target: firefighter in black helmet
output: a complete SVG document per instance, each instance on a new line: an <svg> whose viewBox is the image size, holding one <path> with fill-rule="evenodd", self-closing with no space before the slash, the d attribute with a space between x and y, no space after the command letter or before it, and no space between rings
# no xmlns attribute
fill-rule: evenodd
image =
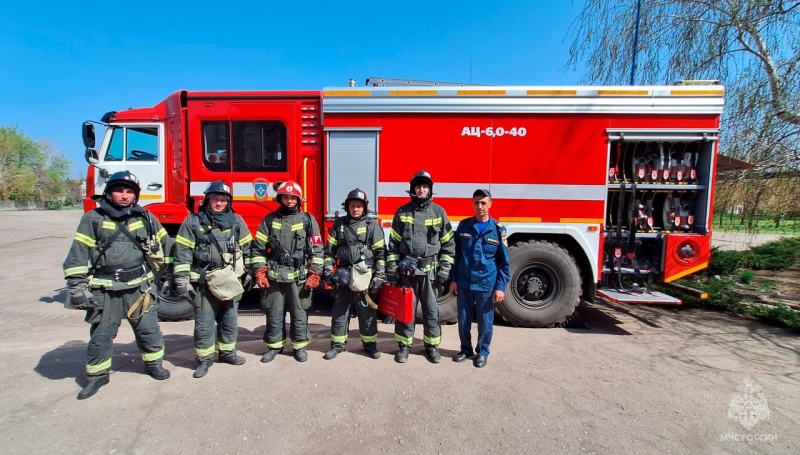
<svg viewBox="0 0 800 455"><path fill-rule="evenodd" d="M433 192L433 182L429 173L422 169L412 177L408 192L412 201L398 208L393 219L388 246L386 274L388 282L397 283L413 288L416 297L421 303L424 329L423 336L427 359L433 363L439 363L441 356L437 349L441 339L441 330L436 292L433 287L434 282L444 284L449 278L450 269L454 261L455 246L453 229L443 208L432 202ZM414 335L414 319L409 324L395 321L395 337L399 345L399 350L395 357L396 362L403 363L407 361Z"/></svg>
<svg viewBox="0 0 800 455"><path fill-rule="evenodd" d="M239 298L219 298L208 286L205 278L208 272L232 266L237 277L245 272L244 265L249 262L252 237L244 219L233 211L231 189L222 179L210 183L204 193L205 198L197 214L190 214L183 222L176 238L174 274L177 294L192 302L195 308L195 323L194 338L196 358L198 365L192 377L203 378L213 364L215 349L218 345L220 362L235 365L245 364L245 358L237 355L236 346L238 334L238 322L237 317Z"/></svg>
<svg viewBox="0 0 800 455"><path fill-rule="evenodd" d="M348 193L343 205L347 216L337 218L328 233L324 262L323 275L325 280L334 284L336 291L335 301L332 310L331 335L331 349L325 353L324 359L329 360L334 358L345 349L347 341L351 308L358 316L360 338L365 351L370 358L377 359L381 356L377 348L378 333L376 309L368 305L366 292L377 295L385 279L385 242L382 229L368 215L369 202L366 193L357 187ZM334 264L337 270L334 275Z"/></svg>
<svg viewBox="0 0 800 455"><path fill-rule="evenodd" d="M147 257L155 251L169 251L166 232L156 218L137 204L140 194L138 178L128 171L119 171L108 177L102 196L96 198L99 207L83 215L63 266L70 297L70 303L73 308L87 310L86 321L91 324L86 369L88 381L76 398L83 399L93 396L103 386L109 383L109 371L112 365L113 342L121 322L127 316L145 364L145 372L157 380L167 379L171 374L161 366L164 355L164 340L158 324L157 306L150 296L154 274Z"/></svg>

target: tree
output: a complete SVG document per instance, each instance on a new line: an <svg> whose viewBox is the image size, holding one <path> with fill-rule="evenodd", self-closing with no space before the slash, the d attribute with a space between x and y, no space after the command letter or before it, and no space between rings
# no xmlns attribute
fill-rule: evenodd
<svg viewBox="0 0 800 455"><path fill-rule="evenodd" d="M36 196L37 170L46 158L35 141L25 136L15 127L9 127L1 126L0 131L0 199L24 202L34 200Z"/></svg>
<svg viewBox="0 0 800 455"><path fill-rule="evenodd" d="M719 79L726 85L726 102L723 124L722 146L726 154L751 161L761 169L769 168L800 167L800 0L641 0L635 75L637 84L666 84L685 79ZM628 84L633 57L638 0L586 0L584 8L570 29L575 37L570 49L569 65L574 66L585 60L588 67L584 82L603 84Z"/></svg>
<svg viewBox="0 0 800 455"><path fill-rule="evenodd" d="M19 202L33 202L44 203L52 207L59 207L65 203L80 200L80 184L69 179L71 163L66 157L57 152L47 139L38 142L27 137L15 127L0 126L0 200L7 200Z"/></svg>

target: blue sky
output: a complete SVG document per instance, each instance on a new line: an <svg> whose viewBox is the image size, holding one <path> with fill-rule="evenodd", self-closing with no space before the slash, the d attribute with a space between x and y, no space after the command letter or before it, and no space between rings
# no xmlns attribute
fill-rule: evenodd
<svg viewBox="0 0 800 455"><path fill-rule="evenodd" d="M34 140L48 139L59 152L72 160L75 174L86 172L79 126L86 119L98 120L106 111L154 105L176 90L311 89L345 86L351 77L361 85L368 76L510 85L576 85L583 73L565 68L572 36L566 34L583 4L582 0L517 0L493 2L466 0L458 2L417 1L391 2L362 2L178 1L92 4L47 0L38 2L11 2L0 16L0 54L5 62L0 69L0 125L17 127Z"/></svg>

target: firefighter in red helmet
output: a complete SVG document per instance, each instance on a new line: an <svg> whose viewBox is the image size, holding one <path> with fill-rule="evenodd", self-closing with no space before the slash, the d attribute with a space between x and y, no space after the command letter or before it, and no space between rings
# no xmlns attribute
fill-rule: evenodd
<svg viewBox="0 0 800 455"><path fill-rule="evenodd" d="M336 219L328 234L324 265L324 273L326 280L332 282L336 288L336 295L332 310L331 335L331 349L325 353L324 359L329 360L334 358L346 348L351 308L358 317L360 337L365 351L370 358L377 359L381 356L377 348L378 329L376 309L370 307L367 301L366 292L376 296L384 282L385 256L385 243L383 231L368 214L369 201L364 190L357 188L349 192L343 204L347 214ZM337 270L334 275L334 264Z"/></svg>
<svg viewBox="0 0 800 455"><path fill-rule="evenodd" d="M102 196L96 198L99 207L83 215L63 266L72 308L87 310L85 321L91 325L86 368L87 382L77 397L80 401L98 393L99 388L109 383L109 372L112 365L113 343L122 320L127 318L132 328L148 375L159 381L169 378L170 374L162 365L164 354L164 340L159 327L156 304L150 304L154 277L154 267L164 267L169 260L162 254L169 249L167 232L155 217L137 204L141 190L138 179L128 171L119 171L109 176ZM154 255L160 252L160 259Z"/></svg>
<svg viewBox="0 0 800 455"><path fill-rule="evenodd" d="M192 377L203 378L213 364L215 349L219 347L219 362L234 365L245 364L245 358L237 355L238 319L237 315L240 296L223 294L210 284L214 282L208 278L211 272L233 269L232 285L240 285L235 281L245 272L244 266L250 259L251 234L243 218L234 212L232 205L233 196L230 187L222 179L209 183L204 193L205 198L197 213L188 215L179 229L176 239L174 266L176 293L193 304L195 311L195 323L194 338L196 359L198 365Z"/></svg>
<svg viewBox="0 0 800 455"><path fill-rule="evenodd" d="M286 340L284 320L287 310L290 315L290 337L295 359L301 363L307 360L306 348L310 341L307 310L311 307L311 291L319 285L323 264L323 242L317 222L311 215L301 210L302 188L294 181L290 180L280 184L276 190L275 201L280 204L278 209L265 217L260 224L252 248L252 267L255 273L256 284L262 291L261 304L266 314L266 328L263 338L268 350L260 361L264 363L271 362L284 347Z"/></svg>
<svg viewBox="0 0 800 455"><path fill-rule="evenodd" d="M449 273L454 261L455 246L453 229L443 208L432 201L433 193L433 182L429 173L422 169L412 177L408 192L412 201L398 208L393 219L388 246L386 274L387 282L396 283L413 288L415 296L421 302L423 325L423 340L427 359L433 363L439 363L442 358L437 348L441 341L441 326L439 320L437 296L433 286L435 282L443 286L449 278ZM413 319L409 324L395 321L395 338L400 346L395 358L396 363L405 363L408 359L414 335L415 324Z"/></svg>

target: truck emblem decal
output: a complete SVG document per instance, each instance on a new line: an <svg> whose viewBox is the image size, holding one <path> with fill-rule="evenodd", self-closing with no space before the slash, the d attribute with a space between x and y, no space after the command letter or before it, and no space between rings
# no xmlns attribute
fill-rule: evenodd
<svg viewBox="0 0 800 455"><path fill-rule="evenodd" d="M269 182L265 179L260 177L253 180L253 184L254 196L256 200L261 202L266 200L268 196L268 192Z"/></svg>

